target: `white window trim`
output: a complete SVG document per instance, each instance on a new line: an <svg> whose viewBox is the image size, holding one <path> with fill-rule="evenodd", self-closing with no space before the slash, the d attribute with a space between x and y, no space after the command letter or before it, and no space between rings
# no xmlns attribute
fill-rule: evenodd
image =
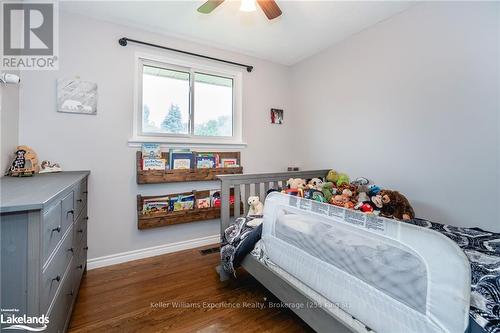
<svg viewBox="0 0 500 333"><path fill-rule="evenodd" d="M199 147L203 148L214 147L242 148L247 145L242 140L242 82L243 75L242 71L228 69L224 67L209 65L200 61L186 60L175 58L164 57L157 55L141 53L136 52L135 55L134 103L133 120L133 135L128 141L129 147L138 147L143 143L152 142L159 143L169 147ZM142 80L142 73L140 70L142 61L151 62L156 62L161 64L193 68L207 72L207 74L214 74L233 78L233 94L234 98L233 117L233 137L198 137L192 136L146 135L142 135L140 129L141 123L140 116L142 119L141 90L140 83Z"/></svg>

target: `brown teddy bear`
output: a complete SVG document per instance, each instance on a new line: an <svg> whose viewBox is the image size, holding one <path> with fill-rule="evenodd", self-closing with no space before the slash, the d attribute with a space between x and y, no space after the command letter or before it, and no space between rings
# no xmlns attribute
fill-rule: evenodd
<svg viewBox="0 0 500 333"><path fill-rule="evenodd" d="M386 217L392 217L399 220L409 220L414 218L415 214L413 209L406 197L400 193L396 191L388 190L381 190L372 200L379 209L380 207L380 215Z"/></svg>

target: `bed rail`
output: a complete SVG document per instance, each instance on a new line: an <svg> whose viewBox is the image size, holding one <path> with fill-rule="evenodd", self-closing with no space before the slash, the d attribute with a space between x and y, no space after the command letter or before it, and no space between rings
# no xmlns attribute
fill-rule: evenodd
<svg viewBox="0 0 500 333"><path fill-rule="evenodd" d="M279 187L285 187L286 183L289 178L299 178L308 179L316 177L323 177L327 174L329 170L312 170L308 171L298 171L271 173L220 175L216 177L221 180L221 209L220 230L221 240L225 230L229 225L231 221L230 212L230 189L234 187L234 218L240 217L240 198L244 208L244 216L248 211L247 201L249 196L258 196L262 202L264 202L266 193L269 189Z"/></svg>

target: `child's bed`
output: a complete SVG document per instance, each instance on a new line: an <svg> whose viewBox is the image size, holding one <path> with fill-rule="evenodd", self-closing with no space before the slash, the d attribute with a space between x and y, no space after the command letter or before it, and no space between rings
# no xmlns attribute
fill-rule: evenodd
<svg viewBox="0 0 500 333"><path fill-rule="evenodd" d="M498 248L500 238L479 230L454 228L416 219L411 224L375 217L325 204L273 192L266 198L262 236L252 254L245 257L241 265L314 329L320 332L367 332L373 330L379 332L500 332L498 318L499 304L498 282L500 278L500 257ZM245 204L249 195L259 195L263 202L268 189L283 186L288 178L311 178L325 175L327 170L300 172L219 176L222 182L221 233L230 224L230 189L234 188L235 198L242 197ZM239 211L240 200L234 200L236 218ZM228 277L219 269L222 279ZM471 294L471 265L472 269L472 299Z"/></svg>

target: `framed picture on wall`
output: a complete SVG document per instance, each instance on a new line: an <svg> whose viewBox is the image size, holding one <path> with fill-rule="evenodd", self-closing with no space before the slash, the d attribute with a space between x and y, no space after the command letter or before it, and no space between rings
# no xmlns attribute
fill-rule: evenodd
<svg viewBox="0 0 500 333"><path fill-rule="evenodd" d="M283 112L285 112L281 109L275 109L273 107L270 111L271 123L274 124L283 124Z"/></svg>
<svg viewBox="0 0 500 333"><path fill-rule="evenodd" d="M84 114L95 115L97 111L97 99L98 95L97 90L97 84L92 82L84 81L77 79L57 79L57 111L59 112Z"/></svg>

